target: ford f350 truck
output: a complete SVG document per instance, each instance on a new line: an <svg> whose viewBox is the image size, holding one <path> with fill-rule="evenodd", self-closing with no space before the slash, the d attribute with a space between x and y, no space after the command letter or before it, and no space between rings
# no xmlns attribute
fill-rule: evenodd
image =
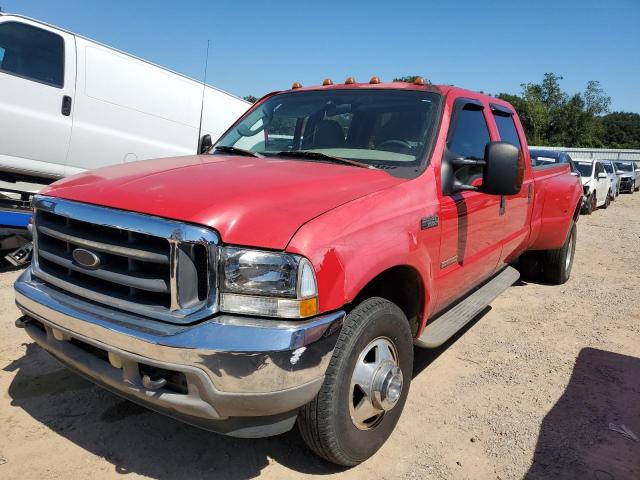
<svg viewBox="0 0 640 480"><path fill-rule="evenodd" d="M291 429L297 420L304 441L319 455L336 464L355 465L372 455L388 439L403 409L412 379L413 346L432 348L443 344L520 276L510 264L522 256L550 282L561 284L570 278L582 189L566 164L532 167L521 123L511 105L496 98L450 86L432 86L419 79L412 83L381 83L375 76L369 83L347 82L304 88L300 86L265 96L223 135L210 154L139 162L86 172L54 183L34 199L34 260L15 283L16 303L24 314L17 322L36 342L64 364L99 385L154 410L213 431L244 437L272 436Z"/></svg>

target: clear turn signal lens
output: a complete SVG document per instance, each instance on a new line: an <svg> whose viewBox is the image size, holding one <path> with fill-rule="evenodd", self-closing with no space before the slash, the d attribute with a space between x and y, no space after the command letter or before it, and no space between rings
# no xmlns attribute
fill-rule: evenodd
<svg viewBox="0 0 640 480"><path fill-rule="evenodd" d="M235 294L229 293L222 293L220 299L220 307L221 311L269 317L294 318L305 318L318 314L318 304L317 297L302 299L296 299L265 297Z"/></svg>

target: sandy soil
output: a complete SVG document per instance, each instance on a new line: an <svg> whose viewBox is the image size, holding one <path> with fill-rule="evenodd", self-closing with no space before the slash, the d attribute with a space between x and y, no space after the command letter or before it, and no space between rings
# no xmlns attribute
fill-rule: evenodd
<svg viewBox="0 0 640 480"><path fill-rule="evenodd" d="M514 479L576 478L602 480L640 479L640 444L608 428L610 423L623 424L640 436L640 194L621 196L611 207L580 218L576 259L571 280L561 287L519 282L498 299L464 331L442 348L433 351L417 350L415 374L405 411L393 435L377 455L357 468L342 470L321 461L307 451L296 431L271 439L241 440L214 435L152 413L98 388L64 369L12 325L18 314L13 302L11 284L20 272L4 270L0 275L0 475L4 479L32 478L97 479L121 476L160 478L296 478L310 475L352 478Z"/></svg>

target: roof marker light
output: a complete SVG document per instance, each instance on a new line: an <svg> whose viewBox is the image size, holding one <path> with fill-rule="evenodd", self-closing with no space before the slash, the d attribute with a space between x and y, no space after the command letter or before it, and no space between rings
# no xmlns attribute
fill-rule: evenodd
<svg viewBox="0 0 640 480"><path fill-rule="evenodd" d="M370 80L369 84L379 84L380 82L380 80L378 76L373 76Z"/></svg>
<svg viewBox="0 0 640 480"><path fill-rule="evenodd" d="M333 85L333 81L329 78L325 78L323 81L322 85L324 86L328 86Z"/></svg>
<svg viewBox="0 0 640 480"><path fill-rule="evenodd" d="M354 84L356 83L354 77L350 76L345 80L344 84Z"/></svg>
<svg viewBox="0 0 640 480"><path fill-rule="evenodd" d="M302 88L302 84L299 82L295 82L293 83L291 88L293 89L297 89Z"/></svg>
<svg viewBox="0 0 640 480"><path fill-rule="evenodd" d="M416 85L425 85L426 83L423 77L419 76L417 76L414 80L413 84L414 83Z"/></svg>

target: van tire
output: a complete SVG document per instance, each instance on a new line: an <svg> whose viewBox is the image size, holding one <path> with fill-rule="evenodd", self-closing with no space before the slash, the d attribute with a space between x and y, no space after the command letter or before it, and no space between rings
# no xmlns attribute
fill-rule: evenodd
<svg viewBox="0 0 640 480"><path fill-rule="evenodd" d="M317 396L309 403L300 409L298 415L298 427L305 444L319 456L333 463L344 466L355 466L373 455L384 443L392 432L400 416L406 400L412 375L413 363L413 340L409 323L405 315L397 305L383 298L372 297L357 305L346 317L326 373L324 382ZM368 429L358 428L352 418L351 411L353 399L351 380L362 354L372 344L380 339L389 340L395 349L397 364L402 373L402 388L399 398L391 409L382 413L378 420Z"/></svg>
<svg viewBox="0 0 640 480"><path fill-rule="evenodd" d="M546 251L543 263L543 273L546 280L551 283L557 285L564 284L570 277L572 267L574 258L577 234L576 224L572 221L567 238L564 245L559 249Z"/></svg>

